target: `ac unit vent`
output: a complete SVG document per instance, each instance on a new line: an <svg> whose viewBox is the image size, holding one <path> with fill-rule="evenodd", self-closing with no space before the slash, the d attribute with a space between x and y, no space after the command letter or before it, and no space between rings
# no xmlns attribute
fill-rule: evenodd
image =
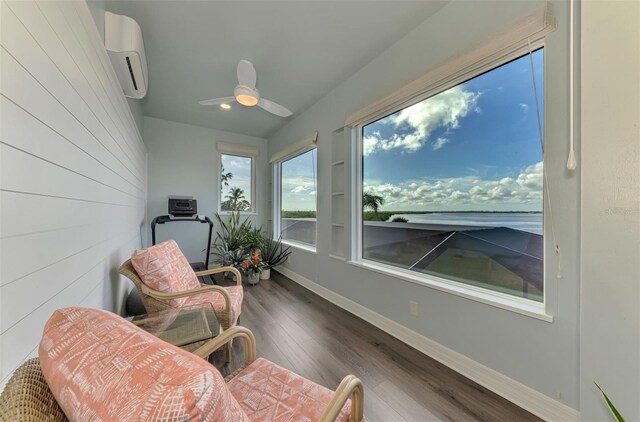
<svg viewBox="0 0 640 422"><path fill-rule="evenodd" d="M140 99L145 96L148 88L148 75L147 64L141 30L137 22L129 17L122 15L118 15L105 11L105 46L110 59L125 96L132 98Z"/></svg>
<svg viewBox="0 0 640 422"><path fill-rule="evenodd" d="M126 57L127 64L128 68L131 78L134 88L137 92L138 89L134 73L133 72L131 65L131 62L129 57Z"/></svg>

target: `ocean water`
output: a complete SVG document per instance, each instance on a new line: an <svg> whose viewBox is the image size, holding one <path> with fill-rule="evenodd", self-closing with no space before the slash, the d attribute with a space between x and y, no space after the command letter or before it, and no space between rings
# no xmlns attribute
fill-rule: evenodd
<svg viewBox="0 0 640 422"><path fill-rule="evenodd" d="M483 213L444 213L414 214L397 214L392 216L389 221L398 216L406 218L411 223L434 224L459 224L483 227L505 227L537 234L543 235L543 213L501 213L497 212Z"/></svg>

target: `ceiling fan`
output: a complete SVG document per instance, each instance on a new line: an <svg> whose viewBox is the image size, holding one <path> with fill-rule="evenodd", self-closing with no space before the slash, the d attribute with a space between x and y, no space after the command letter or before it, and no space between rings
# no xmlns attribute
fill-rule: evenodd
<svg viewBox="0 0 640 422"><path fill-rule="evenodd" d="M288 117L293 113L283 106L261 97L256 85L256 71L251 62L243 59L239 61L237 68L237 76L239 84L234 88L234 96L230 97L224 97L213 99L200 101L199 105L221 105L236 101L242 105L250 107L257 105L269 112L282 117Z"/></svg>

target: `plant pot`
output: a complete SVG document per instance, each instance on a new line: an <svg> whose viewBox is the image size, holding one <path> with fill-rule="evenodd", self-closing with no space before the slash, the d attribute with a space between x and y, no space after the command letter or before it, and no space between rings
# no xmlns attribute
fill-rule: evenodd
<svg viewBox="0 0 640 422"><path fill-rule="evenodd" d="M262 270L260 274L260 278L261 280L265 280L270 279L270 268L266 268Z"/></svg>
<svg viewBox="0 0 640 422"><path fill-rule="evenodd" d="M249 273L247 277L247 280L249 284L253 285L258 284L258 283L260 279L260 273Z"/></svg>

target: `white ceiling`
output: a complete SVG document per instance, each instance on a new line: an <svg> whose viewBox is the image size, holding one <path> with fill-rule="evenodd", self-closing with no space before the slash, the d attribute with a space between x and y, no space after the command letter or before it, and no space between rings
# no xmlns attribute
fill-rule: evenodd
<svg viewBox="0 0 640 422"><path fill-rule="evenodd" d="M133 17L142 28L149 70L149 90L146 98L142 100L144 115L200 126L266 138L319 99L443 6L445 1L232 1L228 2L164 1L137 1L108 1L107 10ZM236 65L240 59L247 59L254 63L258 77L257 86L262 96L277 102L292 110L294 115L286 119L274 116L257 107L247 108L234 103L232 110L225 111L216 106L203 107L197 104L199 100L232 95L236 83Z"/></svg>

